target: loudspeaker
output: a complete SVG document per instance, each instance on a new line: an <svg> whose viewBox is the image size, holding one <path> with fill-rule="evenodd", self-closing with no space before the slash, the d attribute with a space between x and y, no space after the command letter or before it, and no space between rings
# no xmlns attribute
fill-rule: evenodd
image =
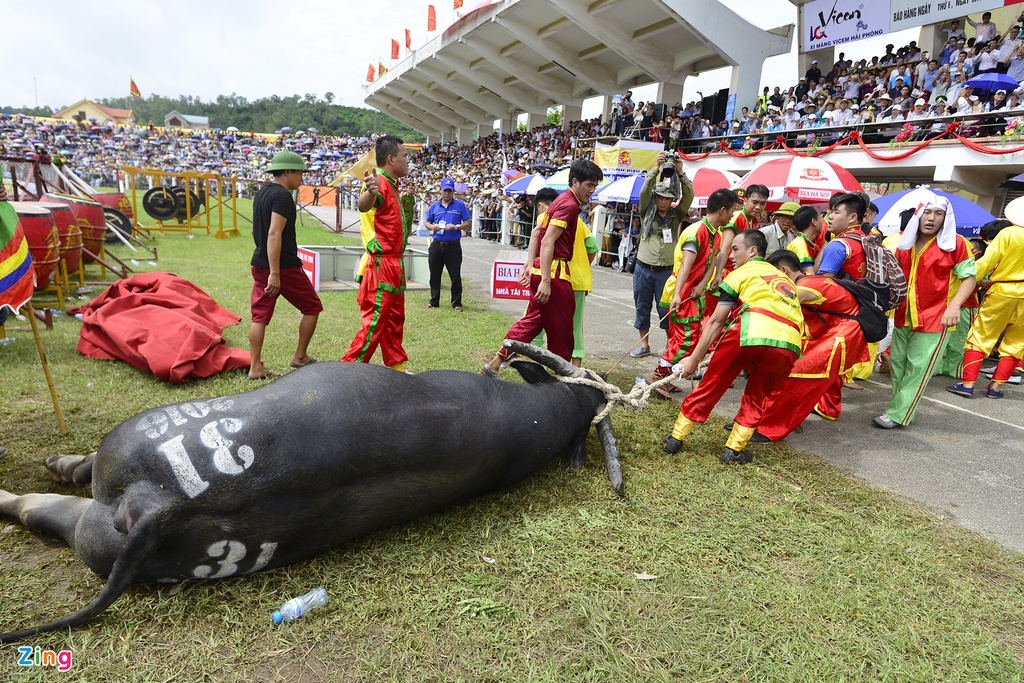
<svg viewBox="0 0 1024 683"><path fill-rule="evenodd" d="M656 104L652 109L652 118L654 122L660 121L664 121L666 116L666 112L667 106L664 104Z"/></svg>
<svg viewBox="0 0 1024 683"><path fill-rule="evenodd" d="M716 112L716 96L705 96L702 101L702 107L701 114L702 118L707 119L711 124L715 124L723 118L724 114L724 107L719 115Z"/></svg>

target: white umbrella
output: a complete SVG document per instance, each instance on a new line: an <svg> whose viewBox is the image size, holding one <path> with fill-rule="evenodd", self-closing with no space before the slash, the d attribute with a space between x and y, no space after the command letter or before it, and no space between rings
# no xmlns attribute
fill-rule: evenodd
<svg viewBox="0 0 1024 683"><path fill-rule="evenodd" d="M639 204L640 191L646 179L646 175L622 178L612 182L597 190L590 200L601 203L618 202L627 202L635 204Z"/></svg>

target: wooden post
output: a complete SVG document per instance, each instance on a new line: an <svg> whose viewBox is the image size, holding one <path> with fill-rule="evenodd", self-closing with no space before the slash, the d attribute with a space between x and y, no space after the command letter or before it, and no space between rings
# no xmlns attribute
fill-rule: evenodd
<svg viewBox="0 0 1024 683"><path fill-rule="evenodd" d="M66 428L52 376L49 367L48 362L41 338L36 320L36 314L30 302L25 305L29 313L28 317L30 321L37 349L42 365L57 418L61 434L67 434Z"/></svg>

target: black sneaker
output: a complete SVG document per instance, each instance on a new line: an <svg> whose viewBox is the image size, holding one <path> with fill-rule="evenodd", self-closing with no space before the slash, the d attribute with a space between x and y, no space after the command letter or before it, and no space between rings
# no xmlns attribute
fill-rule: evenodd
<svg viewBox="0 0 1024 683"><path fill-rule="evenodd" d="M743 450L739 452L727 447L724 448L720 457L720 461L724 464L729 464L734 463L743 464L751 462L753 458L751 454Z"/></svg>
<svg viewBox="0 0 1024 683"><path fill-rule="evenodd" d="M676 454L682 449L683 442L670 435L666 435L663 439L661 443L664 451L669 454Z"/></svg>

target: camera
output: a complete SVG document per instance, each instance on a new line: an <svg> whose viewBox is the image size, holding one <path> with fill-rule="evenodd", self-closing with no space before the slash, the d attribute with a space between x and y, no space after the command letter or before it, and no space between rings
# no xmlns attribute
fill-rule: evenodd
<svg viewBox="0 0 1024 683"><path fill-rule="evenodd" d="M665 160L661 168L661 180L666 180L672 178L676 173L675 164L681 159L675 150L670 150L665 152Z"/></svg>

